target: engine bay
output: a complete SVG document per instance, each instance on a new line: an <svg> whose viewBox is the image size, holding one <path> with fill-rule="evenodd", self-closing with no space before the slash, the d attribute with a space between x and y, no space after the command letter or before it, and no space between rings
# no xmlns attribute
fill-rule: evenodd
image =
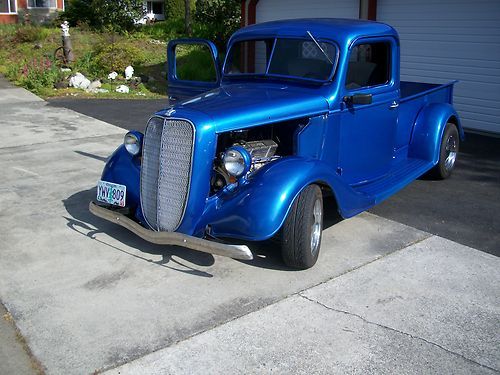
<svg viewBox="0 0 500 375"><path fill-rule="evenodd" d="M249 175L256 172L265 165L278 159L285 156L293 155L295 151L297 133L301 129L308 123L308 119L300 119L273 124L260 126L252 128L232 131L219 134L217 144L216 156L214 160L210 186L211 186L210 196L216 193L227 185L237 181L237 179L228 172L224 165L223 160L225 153L228 149L238 146L246 150L251 158L251 165L248 171Z"/></svg>

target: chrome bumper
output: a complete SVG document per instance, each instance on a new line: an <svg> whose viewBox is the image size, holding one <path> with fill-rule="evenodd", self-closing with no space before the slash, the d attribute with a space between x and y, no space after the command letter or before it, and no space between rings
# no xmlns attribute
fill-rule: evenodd
<svg viewBox="0 0 500 375"><path fill-rule="evenodd" d="M252 260L253 256L249 248L245 245L229 245L211 241L175 232L161 232L153 231L143 227L123 214L113 211L98 205L92 200L89 205L89 209L91 213L101 218L122 226L147 241L153 243L163 245L173 245L180 246L207 253L243 260Z"/></svg>

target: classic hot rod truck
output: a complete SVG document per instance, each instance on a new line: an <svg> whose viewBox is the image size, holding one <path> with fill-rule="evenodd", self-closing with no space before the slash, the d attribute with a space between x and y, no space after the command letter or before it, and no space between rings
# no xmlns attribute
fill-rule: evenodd
<svg viewBox="0 0 500 375"><path fill-rule="evenodd" d="M231 37L221 69L215 44L201 39L174 40L167 47L169 70L169 95L178 99L177 103L152 115L144 134L133 130L126 135L123 143L107 161L97 188L97 202L90 202L90 210L98 216L121 225L147 240L159 244L178 245L205 252L241 259L252 259L252 252L240 241L258 241L279 237L283 261L291 267L303 269L314 266L320 250L323 221L323 195L333 195L340 216L349 218L384 200L429 170L438 178L447 178L453 169L463 133L458 116L452 105L453 82L442 85L400 81L400 46L397 32L387 24L357 20L325 19L301 19L258 24L241 29ZM181 52L186 45L208 50L214 73L212 78L192 81L180 68Z"/></svg>

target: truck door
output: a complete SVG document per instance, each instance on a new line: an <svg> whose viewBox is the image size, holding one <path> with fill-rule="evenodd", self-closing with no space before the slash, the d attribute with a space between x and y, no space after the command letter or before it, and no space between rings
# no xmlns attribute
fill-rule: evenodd
<svg viewBox="0 0 500 375"><path fill-rule="evenodd" d="M394 153L394 146L397 126L399 99L399 64L396 41L391 38L387 39L366 39L359 41L350 48L349 53L343 87L344 93L341 106L340 119L340 133L339 162L343 178L350 184L366 182L382 176L390 170Z"/></svg>
<svg viewBox="0 0 500 375"><path fill-rule="evenodd" d="M167 48L168 76L168 94L170 100L182 99L195 96L220 86L220 67L217 48L212 42L202 39L177 39L169 42Z"/></svg>

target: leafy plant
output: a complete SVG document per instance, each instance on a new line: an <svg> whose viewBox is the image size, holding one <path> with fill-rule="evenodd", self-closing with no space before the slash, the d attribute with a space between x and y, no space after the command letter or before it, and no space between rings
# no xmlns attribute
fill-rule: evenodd
<svg viewBox="0 0 500 375"><path fill-rule="evenodd" d="M20 70L17 80L18 83L27 89L36 93L42 92L44 88L52 88L56 82L57 82L61 79L61 75L60 71L50 58L45 57L40 59L34 59L23 64ZM15 73L11 71L10 74Z"/></svg>
<svg viewBox="0 0 500 375"><path fill-rule="evenodd" d="M193 26L193 32L196 36L213 40L221 52L224 51L228 40L232 33L240 27L241 1L237 0L198 0L196 4L196 9L194 13L194 18L196 22Z"/></svg>
<svg viewBox="0 0 500 375"><path fill-rule="evenodd" d="M151 37L165 42L169 40L184 36L184 20L181 18L174 18L172 19L168 19L163 22L158 22L153 24L141 26L139 33L144 35L148 35Z"/></svg>
<svg viewBox="0 0 500 375"><path fill-rule="evenodd" d="M71 26L76 26L82 24L90 25L94 25L97 23L95 10L92 7L92 0L71 0L66 4L66 9L60 16L61 20L67 20Z"/></svg>
<svg viewBox="0 0 500 375"><path fill-rule="evenodd" d="M177 58L176 63L176 69L177 77L181 80L188 80L208 82L216 82L216 74L211 54L205 46L197 45L192 45L190 46L177 46L176 51Z"/></svg>
<svg viewBox="0 0 500 375"><path fill-rule="evenodd" d="M17 28L14 34L13 38L13 42L18 43L31 43L41 41L50 35L50 31L46 28L42 27L29 25L25 25L25 26Z"/></svg>
<svg viewBox="0 0 500 375"><path fill-rule="evenodd" d="M135 21L141 18L144 13L144 2L141 0L70 0L66 9L61 18L67 20L73 27L81 23L86 24L95 29L102 30L104 29L121 33L129 31L134 28Z"/></svg>
<svg viewBox="0 0 500 375"><path fill-rule="evenodd" d="M143 52L138 48L124 42L117 42L119 43L114 43L98 48L95 54L95 59L96 65L101 71L110 72L114 70L118 72L123 72L128 65L138 65L144 62L146 58Z"/></svg>

